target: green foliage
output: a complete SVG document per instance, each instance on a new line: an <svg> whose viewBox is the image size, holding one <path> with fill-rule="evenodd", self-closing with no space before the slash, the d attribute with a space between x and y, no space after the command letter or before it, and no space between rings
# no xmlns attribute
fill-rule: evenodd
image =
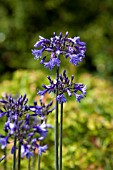
<svg viewBox="0 0 113 170"><path fill-rule="evenodd" d="M63 170L67 170L75 169L82 170L86 169L91 170L111 170L113 166L113 134L112 136L113 130L113 116L112 112L113 108L113 96L112 98L113 91L112 84L108 81L99 78L88 73L84 73L76 77L76 82L81 82L87 85L87 93L86 98L79 103L75 102L75 98L72 99L68 98L68 103L64 104L64 114L63 137ZM36 93L36 88L41 88L41 84L43 83L47 84L46 75L44 72L31 70L30 71L24 70L19 70L13 73L12 80L4 80L0 85L1 86L0 93L2 96L6 91L7 93L18 94L16 93L22 94L27 93L31 103L34 99L38 101L40 97ZM47 170L54 170L54 131L49 129L49 133L45 143L48 143L48 150L42 157L41 165L42 169ZM54 112L50 116L49 114L48 122L54 126ZM23 158L22 163L23 170L25 169L25 161ZM46 100L50 99L52 96L46 96ZM11 155L8 156L11 158ZM37 165L37 162L34 163ZM11 167L11 160L10 165Z"/></svg>

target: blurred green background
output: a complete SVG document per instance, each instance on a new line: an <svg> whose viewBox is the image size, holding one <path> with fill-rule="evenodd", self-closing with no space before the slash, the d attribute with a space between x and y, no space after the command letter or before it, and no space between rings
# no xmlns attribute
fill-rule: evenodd
<svg viewBox="0 0 113 170"><path fill-rule="evenodd" d="M34 99L38 101L37 88L41 88L42 83L47 83L46 76L50 74L54 77L55 69L51 72L40 65L38 61L34 61L31 50L38 39L39 34L40 35L49 39L55 31L58 35L61 31L64 35L67 30L69 33L69 37L80 36L81 40L86 42L87 46L86 58L84 60L77 68L73 67L68 61L64 60L61 70L68 69L67 71L68 75L75 74L75 81L83 83L87 85L87 97L79 103L76 103L74 98L68 100L68 103L64 105L64 120L63 143L64 141L63 150L63 170L113 170L113 93L113 0L97 0L93 1L89 0L85 1L81 0L72 1L68 0L21 0L17 1L11 0L1 0L0 3L0 96L4 95L4 93L21 94L27 93L30 104ZM54 147L53 146L53 142L54 136L52 132L49 131L50 135L47 140L49 147L48 152L42 156L42 170L54 169L53 154ZM48 121L53 124L53 113ZM24 163L23 163L22 165L25 170ZM0 127L2 130L2 122Z"/></svg>

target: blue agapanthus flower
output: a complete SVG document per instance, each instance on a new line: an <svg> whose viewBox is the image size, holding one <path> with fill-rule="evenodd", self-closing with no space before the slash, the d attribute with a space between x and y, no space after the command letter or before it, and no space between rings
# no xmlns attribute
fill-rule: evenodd
<svg viewBox="0 0 113 170"><path fill-rule="evenodd" d="M9 143L8 140L9 136L2 136L0 133L0 144L2 149L4 149L7 145Z"/></svg>
<svg viewBox="0 0 113 170"><path fill-rule="evenodd" d="M51 125L47 124L46 123L46 118L49 113L53 111L53 107L51 110L50 107L51 107L53 102L51 101L49 104L45 105L40 99L40 105L37 105L37 101L36 103L35 101L33 106L31 106L27 104L28 100L25 93L25 95L23 96L18 97L20 98L14 98L10 95L6 95L5 97L0 100L0 102L3 107L1 107L0 112L0 117L6 116L6 121L4 125L4 130L6 134L6 136L4 136L0 134L0 144L2 149L4 149L16 136L17 143L20 143L22 147L22 153L21 151L22 156L26 156L26 158L33 156L35 150L37 149L40 151L38 152L41 156L42 152L46 152L47 147L38 145L39 141L40 141L44 140L47 135L48 131L48 128L51 128ZM13 154L15 150L16 149L18 149L13 145L11 149L11 153ZM42 150L41 148L42 146Z"/></svg>
<svg viewBox="0 0 113 170"><path fill-rule="evenodd" d="M32 50L32 54L34 55L34 59L36 59L41 58L41 59L40 63L45 65L43 66L52 70L55 66L60 67L61 61L60 62L60 57L62 54L65 58L69 58L70 63L71 63L76 66L77 66L79 62L83 62L82 61L85 56L86 47L86 43L81 41L80 42L80 37L68 38L68 33L67 31L64 37L63 37L61 32L58 37L54 31L53 36L49 39L44 38L41 36L39 36L39 42L38 40L34 46L37 49ZM43 52L46 52L45 56L44 54L43 56Z"/></svg>
<svg viewBox="0 0 113 170"><path fill-rule="evenodd" d="M58 99L59 104L64 103L66 102L66 98L65 98L64 94L61 94L57 96L56 99L57 101Z"/></svg>
<svg viewBox="0 0 113 170"><path fill-rule="evenodd" d="M66 102L66 98L65 94L69 95L67 96L72 96L73 93L76 98L76 101L79 102L80 102L81 99L85 97L86 93L86 86L81 83L75 83L73 82L74 78L73 74L71 77L71 79L68 78L66 74L66 69L65 71L64 69L63 74L59 75L59 80L58 78L53 81L50 77L50 76L47 77L50 83L50 85L43 85L41 86L45 89L43 90L39 90L38 93L39 95L43 96L47 93L51 93L52 92L56 94L57 89L59 92L59 93L56 98L57 101L58 99L59 104Z"/></svg>

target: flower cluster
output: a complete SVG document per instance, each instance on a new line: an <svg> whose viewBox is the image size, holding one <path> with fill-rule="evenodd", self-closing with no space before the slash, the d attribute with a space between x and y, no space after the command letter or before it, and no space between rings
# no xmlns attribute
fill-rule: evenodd
<svg viewBox="0 0 113 170"><path fill-rule="evenodd" d="M17 148L19 152L21 147L21 156L24 157L29 158L34 155L34 154L37 149L40 156L49 147L46 145L41 146L41 141L44 140L48 132L48 128L51 128L51 125L47 124L47 117L55 108L51 108L53 102L46 104L42 101L42 97L47 93L51 93L51 92L56 94L56 105L55 136L55 144L59 143L58 142L58 121L57 117L58 113L58 103L61 104L67 102L66 95L70 96L74 95L77 102L80 102L82 98L84 98L86 94L86 87L81 83L74 83L74 77L73 74L69 80L65 69L62 74L59 74L59 68L61 64L62 56L69 60L70 63L76 66L82 61L85 56L86 46L85 42L80 41L80 37L68 38L68 31L63 37L61 32L58 37L55 32L49 40L40 36L39 37L39 41L33 46L37 49L32 50L32 54L34 55L34 59L41 58L40 64L43 64L45 68L49 68L51 71L56 65L57 69L56 80L52 80L50 76L47 77L49 81L49 85L41 85L45 90L39 90L38 93L41 97L39 106L35 100L34 105L28 105L28 100L26 94L23 96L13 98L11 95L7 95L0 100L0 118L5 117L5 122L4 126L5 136L0 133L0 144L2 149L6 148L9 143L12 143L11 153L14 154ZM60 133L62 134L62 122L60 119L61 123L61 129ZM56 158L58 155L58 151L56 146ZM3 155L0 161L4 159L6 155ZM62 111L63 113L63 105L61 105ZM61 140L59 145L62 146Z"/></svg>
<svg viewBox="0 0 113 170"><path fill-rule="evenodd" d="M45 122L47 121L47 117L49 114L50 113L55 109L55 107L51 108L50 109L51 105L52 107L53 101L49 101L51 102L46 105L42 100L41 98L40 100L40 106L37 105L37 102L34 102L34 106L30 106L30 110L35 113L32 115L36 116L37 115L41 117L41 121L42 119L44 123Z"/></svg>
<svg viewBox="0 0 113 170"><path fill-rule="evenodd" d="M80 39L80 37L68 38L67 39L68 33L67 31L64 37L63 37L61 32L59 36L56 36L56 33L53 33L53 36L50 40L39 36L39 41L33 46L39 49L36 49L32 50L32 54L33 54L35 59L42 58L40 62L42 65L43 63L45 67L50 69L51 71L55 66L59 67L61 62L59 57L60 55L61 54L65 56L65 58L69 58L71 63L76 66L77 66L79 62L83 62L82 61L85 56L86 46L85 42L81 42ZM46 55L42 57L44 51L49 52ZM46 61L47 56L50 56L49 60Z"/></svg>
<svg viewBox="0 0 113 170"><path fill-rule="evenodd" d="M44 96L46 92L47 93L48 92L49 93L54 92L52 93L56 93L56 92L58 88L59 93L57 97L56 98L60 104L66 102L66 99L64 95L66 93L69 95L67 96L72 96L72 94L74 94L76 98L76 101L79 102L80 102L81 99L85 96L86 92L86 86L85 86L82 84L81 83L79 84L73 82L74 78L74 77L72 74L70 81L66 74L66 70L64 70L62 75L59 75L59 80L58 78L53 81L53 79L52 81L49 75L48 78L48 79L50 83L50 85L44 85L43 83L42 87L45 89L41 91L40 89L38 92L38 94Z"/></svg>
<svg viewBox="0 0 113 170"><path fill-rule="evenodd" d="M12 139L16 138L17 142L21 144L21 151L22 157L25 156L28 158L33 155L36 149L38 149L38 152L41 156L42 152L45 152L47 148L47 145L41 146L40 145L40 141L44 139L47 135L48 130L46 129L52 127L44 121L42 120L40 120L40 116L43 116L44 118L44 115L42 111L45 109L46 114L47 114L53 110L48 107L52 105L52 102L46 106L38 106L36 102L34 102L34 106L30 106L27 104L28 100L24 94L23 98L21 95L20 97L16 99L11 96L6 95L0 102L2 104L2 108L0 110L0 118L6 115L6 121L4 125L4 130L7 135L5 136L0 135L0 144L2 149L4 149L7 145L7 144L13 140L10 139L14 138ZM13 144L11 151L12 155L14 153L15 149L16 149L14 145ZM34 113L35 110L35 115Z"/></svg>

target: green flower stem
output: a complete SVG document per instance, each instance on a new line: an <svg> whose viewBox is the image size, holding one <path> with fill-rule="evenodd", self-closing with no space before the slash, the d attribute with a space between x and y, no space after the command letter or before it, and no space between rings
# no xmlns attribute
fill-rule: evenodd
<svg viewBox="0 0 113 170"><path fill-rule="evenodd" d="M63 103L61 103L60 117L60 151L59 162L60 166L59 164L59 170L62 170L62 138L63 124Z"/></svg>
<svg viewBox="0 0 113 170"><path fill-rule="evenodd" d="M20 170L21 157L21 145L19 141L18 152L18 170Z"/></svg>
<svg viewBox="0 0 113 170"><path fill-rule="evenodd" d="M30 169L34 170L35 168L35 153L34 151L34 156L32 158L32 168Z"/></svg>
<svg viewBox="0 0 113 170"><path fill-rule="evenodd" d="M30 170L31 169L30 165L31 159L30 157L28 160L28 170Z"/></svg>
<svg viewBox="0 0 113 170"><path fill-rule="evenodd" d="M7 148L5 146L4 151L5 158L4 163L4 170L7 170Z"/></svg>
<svg viewBox="0 0 113 170"><path fill-rule="evenodd" d="M58 102L56 99L56 107L55 120L55 170L58 170L59 169L58 160ZM57 67L56 72L56 77L58 81L59 78L59 67ZM57 86L56 93L56 98L58 95L58 84Z"/></svg>
<svg viewBox="0 0 113 170"><path fill-rule="evenodd" d="M5 147L3 151L5 156L4 165L4 170L7 170L7 147ZM5 131L5 136L7 136L7 133ZM7 123L7 119L6 117L6 121Z"/></svg>
<svg viewBox="0 0 113 170"><path fill-rule="evenodd" d="M40 170L40 165L41 157L38 153L38 170Z"/></svg>
<svg viewBox="0 0 113 170"><path fill-rule="evenodd" d="M14 140L14 148L13 161L13 165L12 170L16 170L16 140L17 142L16 137L15 135Z"/></svg>

